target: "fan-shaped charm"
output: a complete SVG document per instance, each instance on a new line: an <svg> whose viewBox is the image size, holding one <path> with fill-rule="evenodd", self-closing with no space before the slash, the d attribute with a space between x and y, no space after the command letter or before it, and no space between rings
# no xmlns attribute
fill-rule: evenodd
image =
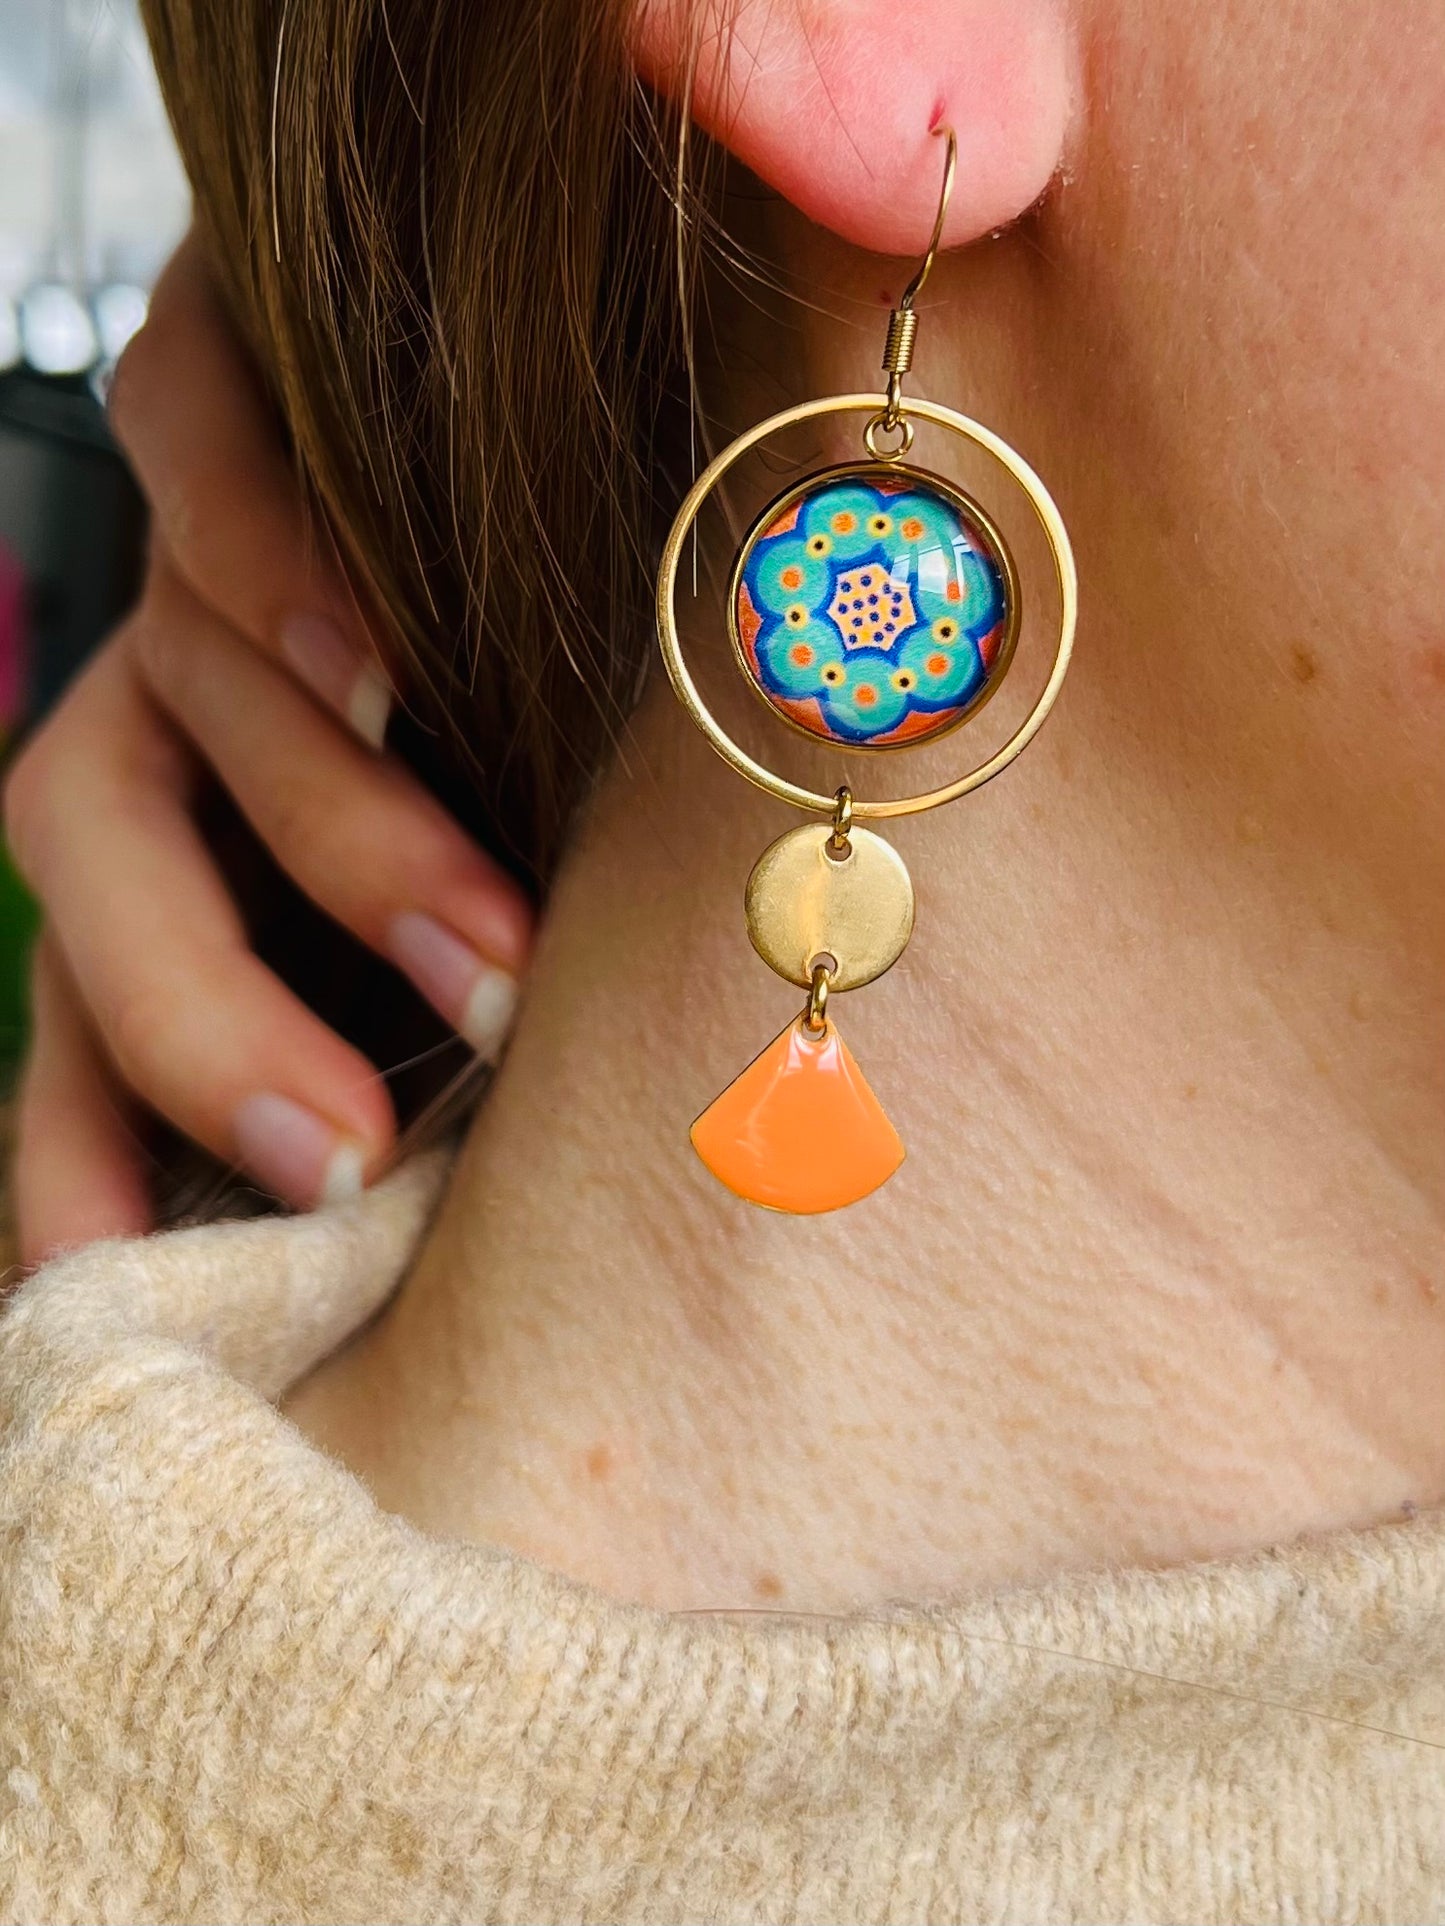
<svg viewBox="0 0 1445 1926"><path fill-rule="evenodd" d="M904 1146L831 1020L815 1035L802 1017L795 1019L702 1114L692 1126L691 1142L705 1166L729 1189L745 1200L789 1214L820 1214L855 1203L881 1186L904 1161Z"/></svg>

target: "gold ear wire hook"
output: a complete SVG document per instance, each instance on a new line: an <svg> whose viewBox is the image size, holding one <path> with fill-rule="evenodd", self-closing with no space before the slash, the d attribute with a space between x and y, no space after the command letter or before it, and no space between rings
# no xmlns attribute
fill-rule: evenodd
<svg viewBox="0 0 1445 1926"><path fill-rule="evenodd" d="M933 267L939 249L954 182L957 157L956 135L949 125L933 130L947 139L946 157L937 212L926 252L895 307L891 310L881 366L889 376L885 408L868 425L864 435L870 453L883 460L897 459L906 454L913 440L912 424L906 419L902 407L902 377L910 370L919 319L914 303ZM901 439L895 448L879 449L875 438L880 430L891 434L901 432Z"/></svg>
<svg viewBox="0 0 1445 1926"><path fill-rule="evenodd" d="M957 141L953 127L944 125L934 130L935 135L946 138L946 157L938 207L930 239L922 261L904 291L898 306L910 310L930 274L940 247L944 225L952 194L957 162Z"/></svg>

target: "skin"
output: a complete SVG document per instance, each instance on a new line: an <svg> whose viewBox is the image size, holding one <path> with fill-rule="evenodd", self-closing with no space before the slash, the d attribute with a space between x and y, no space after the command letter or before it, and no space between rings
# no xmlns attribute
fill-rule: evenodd
<svg viewBox="0 0 1445 1926"><path fill-rule="evenodd" d="M838 1020L911 1150L894 1183L843 1216L791 1222L737 1205L688 1155L687 1121L784 1021L795 999L749 956L738 896L754 854L790 820L723 770L661 687L639 718L642 754L610 777L553 902L522 1027L416 1272L386 1317L292 1400L298 1422L361 1471L383 1503L436 1530L506 1543L614 1591L673 1607L758 1603L818 1611L1034 1578L1070 1565L1200 1558L1438 1503L1445 1485L1438 1389L1445 1366L1442 1188L1441 649L1434 512L1442 491L1445 152L1436 100L1445 20L1318 8L1110 6L1048 17L1071 89L1048 197L1005 235L949 256L931 288L916 383L1002 429L1052 482L1075 535L1087 605L1077 664L1055 720L1021 764L973 801L894 832L920 887L920 930L893 975L842 1005ZM897 268L751 194L730 215L818 305L783 333L736 314L709 394L725 427L785 400L871 383L882 318L855 297L898 286ZM908 787L956 764L958 742L909 760ZM742 696L725 714L779 756ZM747 123L752 99L728 136L753 161ZM1038 123L995 135L1038 146Z"/></svg>
<svg viewBox="0 0 1445 1926"><path fill-rule="evenodd" d="M386 1316L292 1396L292 1417L365 1476L383 1504L435 1530L508 1545L620 1594L678 1608L740 1604L823 1611L1034 1578L1073 1565L1206 1557L1440 1502L1445 1476L1437 1393L1445 1363L1440 724L1445 688L1437 583L1445 297L1438 87L1445 23L1388 7L1047 5L920 0L902 54L891 6L747 7L700 72L696 112L775 193L740 192L728 222L807 301L763 314L717 290L726 329L704 391L721 436L790 399L872 385L889 291L925 234L937 185L939 105L961 134L951 253L930 284L914 385L996 426L1045 474L1074 533L1086 603L1077 661L1055 719L1019 766L967 803L891 831L919 886L920 929L898 969L834 1013L911 1152L892 1185L843 1216L795 1222L748 1209L719 1190L686 1148L688 1121L781 1026L797 1001L748 950L738 899L755 853L798 820L724 771L660 685L645 700L626 762L608 774L551 902L521 1025L414 1272ZM726 720L801 777L831 788L840 765L769 730L744 692L713 679ZM638 65L665 87L683 70L674 16L642 16ZM920 788L957 767L972 731L887 773ZM1017 718L1029 696L1030 638L978 736ZM744 517L767 490L755 472L733 504ZM717 635L704 612L691 639L704 663ZM886 158L858 172L861 127Z"/></svg>

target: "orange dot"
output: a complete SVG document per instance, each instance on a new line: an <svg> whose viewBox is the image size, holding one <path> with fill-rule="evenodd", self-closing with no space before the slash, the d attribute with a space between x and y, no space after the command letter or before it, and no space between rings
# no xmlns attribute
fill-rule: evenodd
<svg viewBox="0 0 1445 1926"><path fill-rule="evenodd" d="M924 533L924 524L916 518L908 518L901 525L901 532L906 540L913 541L920 539Z"/></svg>
<svg viewBox="0 0 1445 1926"><path fill-rule="evenodd" d="M960 586L955 580L947 584L946 591L946 598L951 602L960 602L962 593Z"/></svg>
<svg viewBox="0 0 1445 1926"><path fill-rule="evenodd" d="M794 664L800 667L807 667L814 661L814 652L809 645L800 643L792 648L790 652L790 658Z"/></svg>
<svg viewBox="0 0 1445 1926"><path fill-rule="evenodd" d="M873 706L877 700L877 691L872 685L862 684L855 690L854 699L856 704L861 707Z"/></svg>
<svg viewBox="0 0 1445 1926"><path fill-rule="evenodd" d="M841 511L833 516L831 524L834 531L840 534L847 534L852 532L856 525L856 518L851 512Z"/></svg>
<svg viewBox="0 0 1445 1926"><path fill-rule="evenodd" d="M936 653L928 658L925 666L930 674L941 675L945 673L949 666L949 660L947 656Z"/></svg>
<svg viewBox="0 0 1445 1926"><path fill-rule="evenodd" d="M801 585L803 579L802 570L795 566L790 566L782 571L780 578L781 583L787 590L795 589Z"/></svg>

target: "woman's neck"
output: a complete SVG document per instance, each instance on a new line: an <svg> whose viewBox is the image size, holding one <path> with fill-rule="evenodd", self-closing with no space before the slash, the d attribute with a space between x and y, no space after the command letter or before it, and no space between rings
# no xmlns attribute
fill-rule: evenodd
<svg viewBox="0 0 1445 1926"><path fill-rule="evenodd" d="M952 1591L1105 1560L1177 1561L1385 1515L1445 1497L1438 1387L1445 1373L1439 969L1428 891L1380 850L1408 801L1390 792L1347 810L1336 742L1350 695L1318 672L1308 625L1255 634L1255 686L1222 659L1207 572L1187 584L1188 523L1173 536L1168 474L1141 509L1028 402L1022 377L993 396L1025 449L1059 484L1080 543L1087 625L1058 716L1018 767L963 805L891 831L916 878L920 924L903 962L833 1014L910 1150L899 1176L862 1206L826 1219L783 1219L736 1202L701 1169L686 1141L690 1119L784 1025L798 999L754 958L742 930L741 887L757 851L790 820L717 764L662 687L654 688L558 882L520 1028L414 1276L386 1317L292 1400L297 1421L361 1470L384 1503L440 1530L508 1544L613 1591L675 1607L767 1603L810 1610ZM865 385L871 336L814 367L816 386ZM971 368L987 359L983 326L970 337Z"/></svg>
<svg viewBox="0 0 1445 1926"><path fill-rule="evenodd" d="M1431 1093L1411 1058L1411 986L1365 964L1393 953L1365 904L1340 923L1340 877L1321 901L1239 820L1145 808L1074 704L1025 766L977 800L968 823L921 823L897 837L919 879L920 929L891 977L837 1006L837 1019L910 1149L901 1173L870 1201L834 1218L790 1220L742 1206L714 1184L687 1146L689 1120L785 1021L797 999L754 959L740 930L740 885L754 853L781 823L735 795L659 696L639 727L634 776L614 778L557 891L519 1035L466 1147L446 1208L413 1279L383 1323L297 1400L300 1420L364 1472L383 1502L439 1530L506 1543L614 1591L674 1606L780 1601L812 1609L1007 1580L1101 1559L1176 1561L1437 1501L1445 1474L1438 1419L1445 1341L1440 1215L1417 1186L1409 1153Z"/></svg>

